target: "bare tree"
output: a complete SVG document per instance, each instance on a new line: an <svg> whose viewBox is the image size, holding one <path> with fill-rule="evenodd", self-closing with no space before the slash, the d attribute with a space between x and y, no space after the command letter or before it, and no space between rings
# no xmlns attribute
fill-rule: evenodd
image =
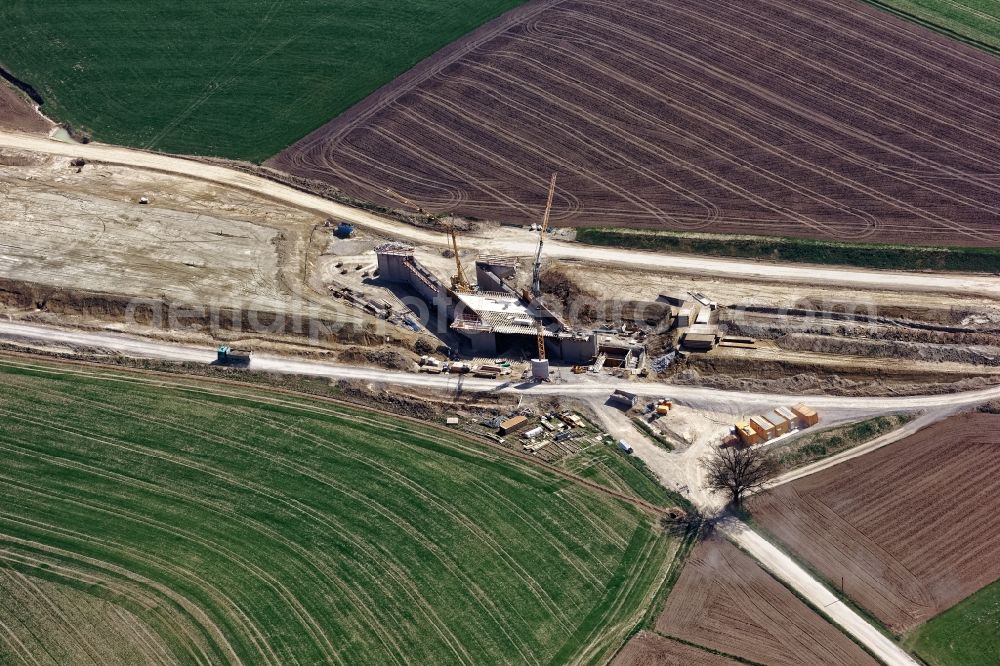
<svg viewBox="0 0 1000 666"><path fill-rule="evenodd" d="M778 473L779 467L775 459L758 448L739 448L734 446L717 449L701 461L708 469L707 485L711 490L727 493L734 507L741 507L746 495L759 490Z"/></svg>

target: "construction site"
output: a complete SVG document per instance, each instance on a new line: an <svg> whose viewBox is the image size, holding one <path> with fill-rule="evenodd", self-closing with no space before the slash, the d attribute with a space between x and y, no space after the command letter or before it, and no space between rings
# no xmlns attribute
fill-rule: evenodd
<svg viewBox="0 0 1000 666"><path fill-rule="evenodd" d="M44 140L43 150L5 148L0 154L0 223L6 229L0 255L0 353L41 355L146 373L181 373L210 381L265 384L279 390L381 410L379 420L407 419L439 428L445 441L474 441L495 453L617 494L640 487L644 503L671 524L722 510L723 499L706 485L705 458L719 451L779 451L787 459L832 463L1000 394L1000 286L993 275L859 271L708 260L588 246L575 241L574 231L554 225L559 177L549 178L546 202L531 225L516 226L437 213L392 191L401 208L370 213L269 178L266 171L158 156L109 153L110 148ZM843 440L838 432L886 415L901 415L895 429L876 439Z"/></svg>
<svg viewBox="0 0 1000 666"><path fill-rule="evenodd" d="M0 441L5 507L0 513L0 664L467 664L973 666L1000 663L1000 467L1000 162L1000 3L977 0L618 0L375 0L143 4L8 2L0 17Z"/></svg>

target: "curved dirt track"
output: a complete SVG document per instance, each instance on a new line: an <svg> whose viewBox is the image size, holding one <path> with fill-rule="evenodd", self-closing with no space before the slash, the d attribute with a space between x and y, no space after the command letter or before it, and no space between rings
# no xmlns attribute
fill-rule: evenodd
<svg viewBox="0 0 1000 666"><path fill-rule="evenodd" d="M723 2L632 0L549 0L531 4L513 18L470 35L466 44L439 54L361 107L334 120L271 160L275 168L327 181L360 198L396 206L384 189L389 186L428 208L482 218L531 222L539 218L549 173L561 172L554 218L560 224L607 225L898 242L903 234L910 243L1000 246L1000 158L1000 61L860 3L827 0Z"/></svg>

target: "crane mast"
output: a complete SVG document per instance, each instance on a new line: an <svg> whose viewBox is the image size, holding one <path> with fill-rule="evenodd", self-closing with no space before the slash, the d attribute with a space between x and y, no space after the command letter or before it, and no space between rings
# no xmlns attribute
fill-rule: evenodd
<svg viewBox="0 0 1000 666"><path fill-rule="evenodd" d="M449 224L448 229L451 239L456 265L456 273L453 282L454 289L468 293L472 291L471 287L467 279L463 268L461 264L457 239L457 235L453 226Z"/></svg>
<svg viewBox="0 0 1000 666"><path fill-rule="evenodd" d="M538 244L533 268L532 281L532 294L534 298L539 298L541 294L540 280L541 264L541 257L544 240L544 234L548 228L551 210L554 198L557 177L558 173L552 173L546 206L541 227L540 226Z"/></svg>

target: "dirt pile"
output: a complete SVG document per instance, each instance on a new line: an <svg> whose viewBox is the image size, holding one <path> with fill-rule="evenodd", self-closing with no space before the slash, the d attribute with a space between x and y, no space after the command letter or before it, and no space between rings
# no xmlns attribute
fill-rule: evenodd
<svg viewBox="0 0 1000 666"><path fill-rule="evenodd" d="M844 322L826 318L817 313L811 314L763 314L728 308L722 311L721 321L726 324L731 334L762 339L775 339L787 333L802 333L848 337L862 337L871 339L936 344L989 345L998 343L1000 332L993 324L961 326L940 325L904 320L875 320L868 322Z"/></svg>
<svg viewBox="0 0 1000 666"><path fill-rule="evenodd" d="M940 375L916 374L907 376L887 377L866 376L862 370L857 371L859 376L847 377L818 368L811 371L793 370L786 376L765 377L759 362L733 375L733 370L722 371L717 367L693 366L690 362L677 365L668 379L671 383L733 391L783 393L803 395L822 395L886 397L931 394L942 394L986 388L1000 381L1000 377L965 377L953 379ZM781 364L768 364L768 371L773 367Z"/></svg>
<svg viewBox="0 0 1000 666"><path fill-rule="evenodd" d="M376 384L354 380L341 380L335 383L337 397L363 405L376 407L383 410L419 419L440 419L444 414L452 415L460 412L468 418L477 421L504 413L514 404L514 400L508 396L486 401L472 395L441 394L430 391L415 396L398 387L389 388Z"/></svg>
<svg viewBox="0 0 1000 666"><path fill-rule="evenodd" d="M406 370L412 368L419 358L413 353L402 351L398 348L380 348L376 349L356 347L351 347L339 353L338 358L339 362L369 367L379 367L392 370Z"/></svg>
<svg viewBox="0 0 1000 666"><path fill-rule="evenodd" d="M152 327L157 330L178 330L208 332L224 335L228 332L242 336L252 336L251 331L261 330L260 338L270 335L290 335L309 336L315 331L320 342L333 342L371 344L384 339L376 335L369 325L322 319L316 319L258 310L247 310L182 303L153 298L137 298L108 293L69 289L0 278L0 305L25 312L22 319L50 323L54 315L84 315L110 322L131 323Z"/></svg>

